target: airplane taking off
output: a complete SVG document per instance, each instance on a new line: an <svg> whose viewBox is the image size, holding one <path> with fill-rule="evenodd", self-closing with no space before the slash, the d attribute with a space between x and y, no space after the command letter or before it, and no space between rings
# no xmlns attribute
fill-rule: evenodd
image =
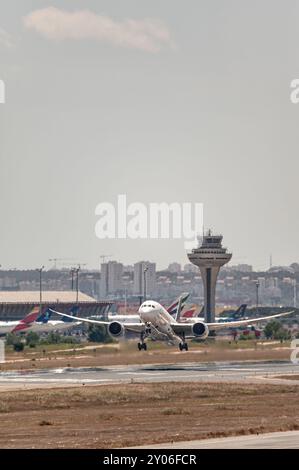
<svg viewBox="0 0 299 470"><path fill-rule="evenodd" d="M196 318L190 318L188 322L184 322L176 321L162 305L157 302L148 300L142 303L139 309L140 322L127 322L123 323L116 321L103 321L80 318L54 311L56 314L96 325L107 325L108 333L114 338L124 336L126 331L140 334L140 341L138 344L138 350L147 350L146 340L149 338L153 340L164 341L169 343L178 345L180 350L184 350L188 351L188 344L185 339L189 338L206 339L209 334L209 330L214 330L226 328L236 327L280 317L293 313L293 311L273 315L265 317L227 322L206 323Z"/></svg>
<svg viewBox="0 0 299 470"><path fill-rule="evenodd" d="M31 310L29 314L24 317L24 319L16 321L6 321L8 322L1 321L0 324L0 336L5 335L11 333L17 333L30 331L31 324L32 325L37 320L38 316L39 318L40 308L37 306Z"/></svg>
<svg viewBox="0 0 299 470"><path fill-rule="evenodd" d="M181 313L185 306L185 304L187 300L190 295L190 293L183 293L166 309L169 314L176 320L180 317ZM141 322L140 315L138 314L132 314L128 315L124 314L122 315L112 314L108 314L108 319L110 322L114 321L118 321L123 323L134 322Z"/></svg>

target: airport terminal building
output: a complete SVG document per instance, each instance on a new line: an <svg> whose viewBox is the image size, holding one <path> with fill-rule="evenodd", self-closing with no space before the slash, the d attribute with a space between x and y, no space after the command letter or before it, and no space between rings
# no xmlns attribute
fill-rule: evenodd
<svg viewBox="0 0 299 470"><path fill-rule="evenodd" d="M52 308L64 313L69 313L73 306L78 305L79 308L78 315L84 317L96 315L105 317L114 301L98 301L91 297L81 292L78 293L78 303L76 292L72 291L42 291L42 311ZM40 305L40 291L0 291L0 321L8 321L19 320L23 318L36 306ZM55 319L55 314L52 318Z"/></svg>

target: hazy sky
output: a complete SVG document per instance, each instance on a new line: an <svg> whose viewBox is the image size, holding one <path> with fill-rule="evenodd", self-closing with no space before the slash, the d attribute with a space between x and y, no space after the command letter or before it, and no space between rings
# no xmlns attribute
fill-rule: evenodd
<svg viewBox="0 0 299 470"><path fill-rule="evenodd" d="M101 201L115 202L118 194L127 194L129 202L204 202L205 225L223 233L225 245L233 251L232 263L249 263L260 269L267 268L271 252L274 264L288 264L299 259L298 177L299 173L299 106L290 102L290 81L299 77L299 1L247 0L189 0L185 2L177 0L72 0L66 1L0 0L0 78L6 82L6 105L0 105L0 204L1 210L0 263L4 267L34 267L48 263L49 257L74 258L93 267L98 267L101 254L112 254L114 258L128 264L143 259L155 261L162 268L172 261L187 262L183 241L163 240L150 241L98 240L95 235L95 207Z"/></svg>

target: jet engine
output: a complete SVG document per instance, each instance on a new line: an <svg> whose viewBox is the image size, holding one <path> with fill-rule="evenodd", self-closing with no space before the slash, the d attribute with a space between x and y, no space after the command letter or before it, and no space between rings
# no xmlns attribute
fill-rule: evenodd
<svg viewBox="0 0 299 470"><path fill-rule="evenodd" d="M195 337L203 339L207 338L209 334L209 330L207 325L205 323L201 322L197 322L192 325L192 332Z"/></svg>
<svg viewBox="0 0 299 470"><path fill-rule="evenodd" d="M123 326L120 322L116 321L112 321L108 326L108 331L109 335L113 338L119 337L123 337L125 333L124 327Z"/></svg>

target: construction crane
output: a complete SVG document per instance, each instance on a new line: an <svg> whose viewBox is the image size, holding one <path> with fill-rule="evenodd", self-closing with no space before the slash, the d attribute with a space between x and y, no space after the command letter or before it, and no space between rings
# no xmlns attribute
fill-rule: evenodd
<svg viewBox="0 0 299 470"><path fill-rule="evenodd" d="M57 264L62 263L63 263L64 266L73 266L75 265L86 266L86 263L79 263L75 261L75 258L52 258L48 260L54 263L52 269L57 269ZM66 262L67 261L69 262Z"/></svg>
<svg viewBox="0 0 299 470"><path fill-rule="evenodd" d="M48 262L54 262L54 264L52 268L53 269L57 269L57 264L58 262L67 261L73 260L73 258L52 258L48 260L50 261Z"/></svg>

